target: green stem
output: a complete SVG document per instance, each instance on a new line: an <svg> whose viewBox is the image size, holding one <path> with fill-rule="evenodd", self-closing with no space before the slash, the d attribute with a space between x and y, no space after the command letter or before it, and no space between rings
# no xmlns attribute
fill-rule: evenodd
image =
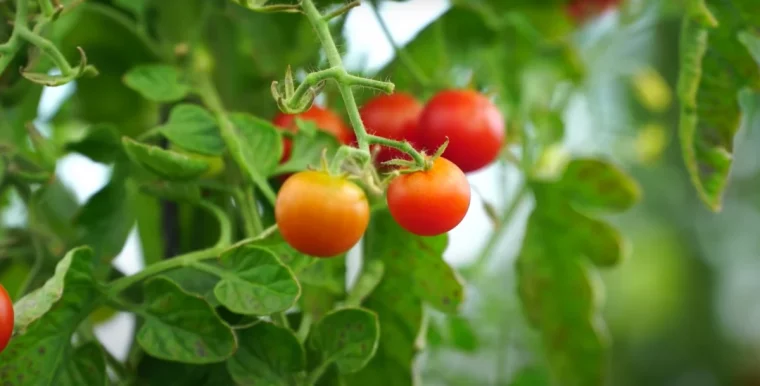
<svg viewBox="0 0 760 386"><path fill-rule="evenodd" d="M307 75L289 99L288 104L300 104L309 91L313 87L329 79L333 79L339 84L346 84L350 86L357 86L375 89L389 94L393 92L394 86L392 83L361 77L347 73L342 67L333 67L314 72ZM286 82L286 87L289 85Z"/></svg>
<svg viewBox="0 0 760 386"><path fill-rule="evenodd" d="M319 12L312 0L302 0L301 5L304 13L314 28L326 54L327 59L331 67L340 69L343 74L345 71L341 56L330 32L328 23ZM369 153L369 146L366 129L361 119L358 109L357 104L350 85L338 81L337 84L344 101L348 116L356 135L359 148L363 151Z"/></svg>
<svg viewBox="0 0 760 386"><path fill-rule="evenodd" d="M485 269L489 259L498 243L501 239L503 233L511 222L512 219L517 209L522 202L528 191L527 185L523 184L518 189L518 191L515 197L510 204L506 207L486 245L469 269L466 270L470 272L471 277L478 277Z"/></svg>
<svg viewBox="0 0 760 386"><path fill-rule="evenodd" d="M430 85L430 81L423 71L419 68L414 60L410 57L406 51L397 44L393 38L389 28L380 14L377 5L370 7L382 30L386 38L393 48L397 57L399 58L402 63L422 87L426 87Z"/></svg>
<svg viewBox="0 0 760 386"><path fill-rule="evenodd" d="M219 222L220 230L220 236L218 242L212 247L207 249L196 251L156 263L146 267L141 271L133 275L124 277L111 282L107 287L106 294L111 298L115 298L118 294L139 282L153 276L169 270L185 267L200 261L214 258L221 254L231 242L231 224L225 212L220 208L208 202L202 202L198 204L212 213L216 217Z"/></svg>
<svg viewBox="0 0 760 386"><path fill-rule="evenodd" d="M61 72L62 76L68 76L72 74L73 70L71 66L63 55L53 43L30 30L25 25L14 26L14 32L18 32L19 36L38 47L47 55L52 59Z"/></svg>
<svg viewBox="0 0 760 386"><path fill-rule="evenodd" d="M238 140L236 130L227 115L219 95L207 73L202 73L198 82L198 91L204 104L213 112L219 125L220 134L233 159L238 165L258 187L266 199L274 206L276 199L276 195L269 184L266 179L260 176L255 176L248 168L248 163L242 155L243 153L240 142Z"/></svg>
<svg viewBox="0 0 760 386"><path fill-rule="evenodd" d="M245 193L240 189L235 189L235 199L238 204L240 213L243 220L243 224L245 233L247 237L254 237L257 233L255 222L253 219L252 210L249 206L248 201L245 197Z"/></svg>
<svg viewBox="0 0 760 386"><path fill-rule="evenodd" d="M313 317L311 313L307 312L303 312L301 321L296 335L299 341L303 344L306 340L309 334L311 326L313 322Z"/></svg>
<svg viewBox="0 0 760 386"><path fill-rule="evenodd" d="M328 21L329 21L334 18L346 13L351 9L360 5L360 1L356 0L357 1L353 1L350 3L346 4L332 12L331 12L323 17L323 20Z"/></svg>
<svg viewBox="0 0 760 386"><path fill-rule="evenodd" d="M289 322L284 312L276 312L271 315L272 320L275 324L280 326L284 328L290 328Z"/></svg>
<svg viewBox="0 0 760 386"><path fill-rule="evenodd" d="M378 144L384 146L391 147L402 151L410 155L415 161L419 166L424 167L426 164L425 158L408 142L404 141L398 141L373 135L368 135L367 137L368 141L372 144Z"/></svg>
<svg viewBox="0 0 760 386"><path fill-rule="evenodd" d="M309 374L305 383L306 386L312 386L316 384L322 376L332 363L332 360L327 360L323 362Z"/></svg>
<svg viewBox="0 0 760 386"><path fill-rule="evenodd" d="M244 199L247 203L248 210L250 210L250 214L252 222L253 228L253 233L247 236L252 237L257 236L263 232L263 226L261 216L255 196L255 192L253 186L246 186L244 193Z"/></svg>
<svg viewBox="0 0 760 386"><path fill-rule="evenodd" d="M45 17L52 17L55 11L53 6L51 2L48 0L39 0L39 5L42 12Z"/></svg>

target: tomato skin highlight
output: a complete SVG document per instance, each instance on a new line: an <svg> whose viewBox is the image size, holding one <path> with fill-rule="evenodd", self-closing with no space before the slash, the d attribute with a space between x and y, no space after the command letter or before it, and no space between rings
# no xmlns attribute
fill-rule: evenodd
<svg viewBox="0 0 760 386"><path fill-rule="evenodd" d="M359 186L343 177L333 176L323 172L313 171L304 171L293 174L286 180L279 191L275 205L275 218L281 234L286 242L301 253L321 258L332 257L348 251L361 239L368 226L370 209L366 194Z"/></svg>
<svg viewBox="0 0 760 386"><path fill-rule="evenodd" d="M426 105L420 118L418 133L420 144L430 153L435 152L448 138L449 142L443 156L458 166L465 173L476 171L493 162L497 157L505 140L505 125L503 116L496 106L485 96L473 90L445 90L435 95Z"/></svg>
<svg viewBox="0 0 760 386"><path fill-rule="evenodd" d="M464 218L469 208L471 199L470 185L463 171L453 163L442 156L435 160L431 169L398 176L389 184L387 192L387 202L391 215L401 227L412 233L422 236L433 236L445 233L457 226Z"/></svg>
<svg viewBox="0 0 760 386"><path fill-rule="evenodd" d="M409 94L400 92L395 94L377 96L366 103L360 110L360 115L368 133L385 138L410 142L415 148L417 127L423 106L419 101ZM380 166L384 162L394 159L412 159L407 154L396 149L382 146L376 146L377 150L376 164Z"/></svg>
<svg viewBox="0 0 760 386"><path fill-rule="evenodd" d="M296 117L306 121L312 121L317 125L318 129L333 135L339 140L341 144L349 144L353 142L355 136L353 130L342 120L340 116L330 110L314 105L308 110L299 114L289 114L279 113L273 118L272 123L276 126L294 133L298 130L295 121ZM283 154L280 162L283 163L290 158L292 144L290 139L283 138Z"/></svg>
<svg viewBox="0 0 760 386"><path fill-rule="evenodd" d="M13 332L14 324L14 314L13 303L9 295L4 287L0 284L0 352L2 352L7 346Z"/></svg>

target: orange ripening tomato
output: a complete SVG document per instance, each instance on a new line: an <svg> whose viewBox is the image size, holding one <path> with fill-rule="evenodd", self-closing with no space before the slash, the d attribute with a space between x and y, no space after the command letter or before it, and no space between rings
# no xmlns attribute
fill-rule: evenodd
<svg viewBox="0 0 760 386"><path fill-rule="evenodd" d="M505 140L505 125L503 116L496 106L485 96L473 90L445 90L435 95L426 105L421 115L417 134L419 143L423 147L429 152L435 152L448 138L449 142L443 156L455 164L465 173L476 171L492 163L497 157Z"/></svg>
<svg viewBox="0 0 760 386"><path fill-rule="evenodd" d="M566 7L569 16L577 23L582 23L591 17L604 12L605 11L616 6L620 3L620 0L572 0Z"/></svg>
<svg viewBox="0 0 760 386"><path fill-rule="evenodd" d="M310 109L300 114L295 115L280 113L276 115L272 121L274 125L286 130L293 132L297 132L297 127L295 121L296 117L306 121L311 121L315 123L318 129L331 134L335 136L341 144L351 144L354 140L354 132L337 114L330 110L313 105ZM284 144L283 154L281 158L281 162L287 161L290 157L292 142L288 139L284 139L283 146Z"/></svg>
<svg viewBox="0 0 760 386"><path fill-rule="evenodd" d="M439 157L434 161L432 166L429 170L403 174L395 178L390 184L387 191L387 203L392 216L401 227L412 233L423 236L433 236L445 233L457 226L464 218L469 208L471 197L470 185L464 173L453 163L443 157Z"/></svg>
<svg viewBox="0 0 760 386"><path fill-rule="evenodd" d="M0 352L2 352L9 342L14 328L14 312L12 300L4 287L0 284Z"/></svg>
<svg viewBox="0 0 760 386"><path fill-rule="evenodd" d="M417 126L423 105L412 96L405 93L397 93L389 95L380 95L367 102L360 110L360 115L368 133L385 138L402 141L406 140L414 146ZM378 166L387 161L394 159L411 159L408 155L396 149L378 145L376 162Z"/></svg>
<svg viewBox="0 0 760 386"><path fill-rule="evenodd" d="M290 246L302 253L320 258L331 257L347 252L359 241L366 230L369 222L369 205L365 193L359 186L343 177L334 176L318 171L303 171L294 174L285 181L278 194L275 205L275 216L278 227L284 239Z"/></svg>

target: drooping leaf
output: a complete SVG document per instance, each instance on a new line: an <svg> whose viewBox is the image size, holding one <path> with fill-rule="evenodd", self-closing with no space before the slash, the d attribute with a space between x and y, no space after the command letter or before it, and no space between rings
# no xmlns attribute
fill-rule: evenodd
<svg viewBox="0 0 760 386"><path fill-rule="evenodd" d="M343 308L328 314L318 322L313 331L310 339L315 348L322 353L322 360L326 362L334 362L341 373L353 373L359 371L369 362L376 352L380 335L378 316L374 312L358 308Z"/></svg>
<svg viewBox="0 0 760 386"><path fill-rule="evenodd" d="M679 132L682 149L687 169L702 201L713 211L721 210L723 193L726 188L733 158L735 136L740 128L742 115L738 100L738 93L743 88L760 89L760 69L750 53L739 39L739 32L760 27L760 3L750 0L727 2L711 0L691 10L682 23L680 47L680 73L678 83L678 96L681 106Z"/></svg>
<svg viewBox="0 0 760 386"><path fill-rule="evenodd" d="M89 248L81 247L72 250L58 263L55 275L42 287L21 299L15 306L17 326L16 334L11 340L8 346L0 355L0 382L6 385L15 386L65 384L60 380L77 380L81 369L93 365L100 366L101 362L89 347L75 351L71 344L72 335L81 322L93 309L99 294L93 274L93 254ZM91 384L104 384L105 378L100 376L106 369L97 367L89 370L85 380L97 382Z"/></svg>
<svg viewBox="0 0 760 386"><path fill-rule="evenodd" d="M179 100L185 97L190 90L189 86L182 78L181 72L176 68L168 65L160 64L144 64L133 67L124 76L124 82L127 86L140 93L143 97L156 102L171 102Z"/></svg>
<svg viewBox="0 0 760 386"><path fill-rule="evenodd" d="M213 290L219 302L234 312L246 315L267 315L277 312L284 311L293 306L300 295L301 289L291 270L280 262L274 254L265 249L249 245L243 245L221 254L220 261L227 271L218 271L222 278Z"/></svg>
<svg viewBox="0 0 760 386"><path fill-rule="evenodd" d="M140 143L124 136L122 140L124 147L131 161L158 176L171 181L186 181L196 179L208 170L210 166L208 162L181 153L163 149L159 147Z"/></svg>
<svg viewBox="0 0 760 386"><path fill-rule="evenodd" d="M279 327L267 322L259 322L249 328L238 331L239 347L235 354L227 363L228 370L237 384L244 385L271 386L288 386L297 384L302 379L305 368L305 350L291 330Z"/></svg>
<svg viewBox="0 0 760 386"><path fill-rule="evenodd" d="M159 276L148 281L145 286L146 303L141 314L145 320L137 335L137 340L141 347L149 354L162 359L187 363L204 364L223 361L234 353L237 345L234 333L219 317L211 306L201 298L185 292L175 283L167 278Z"/></svg>
<svg viewBox="0 0 760 386"><path fill-rule="evenodd" d="M404 230L395 221L387 210L375 212L367 232L376 235L384 235L380 237L368 237L365 241L367 250L373 251L373 255L385 263L386 275L409 277L414 293L432 306L444 312L455 314L463 300L464 294L462 282L457 274L443 259L443 253L447 245L447 235L432 237L422 237L414 235Z"/></svg>
<svg viewBox="0 0 760 386"><path fill-rule="evenodd" d="M225 148L224 142L219 134L216 120L213 115L201 106L189 104L180 104L173 108L171 112L167 123L160 127L161 133L174 144L185 150L203 155L216 156L222 155Z"/></svg>

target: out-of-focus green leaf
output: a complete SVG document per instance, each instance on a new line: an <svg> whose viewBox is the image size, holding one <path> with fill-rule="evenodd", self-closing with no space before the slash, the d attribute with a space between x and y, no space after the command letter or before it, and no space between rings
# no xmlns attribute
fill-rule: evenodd
<svg viewBox="0 0 760 386"><path fill-rule="evenodd" d="M124 147L131 161L158 176L171 181L185 181L197 178L208 170L210 166L208 162L181 153L163 149L159 147L140 143L124 136L122 140Z"/></svg>
<svg viewBox="0 0 760 386"><path fill-rule="evenodd" d="M543 369L531 367L527 367L519 371L514 378L509 386L548 386L551 384L549 379L546 373Z"/></svg>
<svg viewBox="0 0 760 386"><path fill-rule="evenodd" d="M162 180L155 181L150 181L142 182L139 187L141 192L157 197L175 201L181 201L193 203L200 201L201 197L201 191L199 186L192 183L174 182Z"/></svg>
<svg viewBox="0 0 760 386"><path fill-rule="evenodd" d="M139 93L144 97L155 102L159 102L164 103L177 101L183 99L190 92L190 87L183 79L182 73L178 69L168 65L158 64L143 64L132 68L125 74L123 80L126 85Z"/></svg>
<svg viewBox="0 0 760 386"><path fill-rule="evenodd" d="M189 104L182 104L173 108L170 114L168 122L160 128L161 133L166 137L174 144L185 150L203 155L216 156L222 155L225 148L224 143L219 133L216 120L213 115L201 106Z"/></svg>
<svg viewBox="0 0 760 386"><path fill-rule="evenodd" d="M641 191L635 180L620 169L612 164L599 159L592 159L580 158L571 160L565 171L560 185L563 195L575 205L585 209L594 209L606 211L623 211L628 209L641 199Z"/></svg>
<svg viewBox="0 0 760 386"><path fill-rule="evenodd" d="M760 89L760 69L745 45L739 39L739 33L751 28L760 29L760 3L752 0L744 0L729 2L712 0L704 2L702 7L692 9L682 22L680 49L680 74L678 82L678 95L681 105L679 134L686 166L701 199L713 211L721 210L723 193L727 185L729 172L732 164L734 148L734 138L741 125L742 114L738 101L738 93L743 88ZM747 35L743 35L746 45L747 41Z"/></svg>
<svg viewBox="0 0 760 386"><path fill-rule="evenodd" d="M77 152L86 156L96 162L109 163L114 161L123 154L118 131L113 125L105 124L98 124L88 127L86 133L83 137L76 141L66 144L66 150Z"/></svg>
<svg viewBox="0 0 760 386"><path fill-rule="evenodd" d="M466 352L473 352L477 350L480 344L473 328L473 327L467 319L457 316L452 316L447 318L448 330L453 347Z"/></svg>
<svg viewBox="0 0 760 386"><path fill-rule="evenodd" d="M146 302L141 315L146 319L137 334L137 340L142 348L149 354L163 359L187 363L203 364L219 362L229 358L234 352L237 346L235 337L232 331L219 317L211 306L202 299L185 292L174 282L165 277L157 277L147 282L145 286Z"/></svg>

